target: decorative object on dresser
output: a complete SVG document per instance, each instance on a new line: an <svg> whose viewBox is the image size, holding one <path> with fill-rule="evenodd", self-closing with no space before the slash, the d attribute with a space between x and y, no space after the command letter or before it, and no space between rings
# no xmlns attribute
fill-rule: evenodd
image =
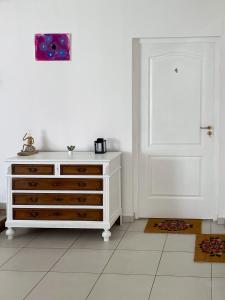
<svg viewBox="0 0 225 300"><path fill-rule="evenodd" d="M71 155L72 155L75 150L75 146L73 145L69 145L67 146L68 154Z"/></svg>
<svg viewBox="0 0 225 300"><path fill-rule="evenodd" d="M37 151L36 149L33 145L34 143L34 139L30 134L26 133L23 138L23 141L28 141L24 144L23 145L22 150L18 153L16 153L20 156L27 156L32 155L38 153L38 149Z"/></svg>
<svg viewBox="0 0 225 300"><path fill-rule="evenodd" d="M41 152L32 156L24 157L14 157L6 160L7 167L8 189L7 209L6 234L12 240L14 233L14 228L18 227L45 228L84 228L103 229L102 237L104 241L108 241L111 235L110 229L119 217L120 221L122 217L121 203L121 152L109 152L101 155L97 155L92 152L77 152L72 156L68 156L66 152Z"/></svg>
<svg viewBox="0 0 225 300"><path fill-rule="evenodd" d="M102 154L107 152L106 141L105 139L101 138L97 138L97 139L94 143L95 153L98 154Z"/></svg>

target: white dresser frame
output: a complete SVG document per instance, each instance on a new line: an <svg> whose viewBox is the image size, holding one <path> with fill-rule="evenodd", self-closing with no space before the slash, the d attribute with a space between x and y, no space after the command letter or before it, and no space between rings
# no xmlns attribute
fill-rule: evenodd
<svg viewBox="0 0 225 300"><path fill-rule="evenodd" d="M14 228L22 227L37 228L79 228L102 229L104 230L102 234L104 241L109 241L111 234L110 229L117 219L120 218L120 225L122 222L121 194L121 152L110 152L103 154L95 154L91 152L76 152L71 156L66 152L39 152L41 153L26 157L18 157L10 158L5 161L7 165L7 208L6 233L8 239L12 239L15 233ZM75 190L71 191L59 190L12 190L12 178L103 178L103 191L95 191ZM81 209L103 209L103 221L65 221L49 220L45 221L41 220L13 220L13 208L32 208ZM12 196L13 193L27 193L68 193L73 194L77 193L82 194L88 193L89 194L103 194L103 206L77 205L13 205ZM11 164L54 164L55 168L55 172L54 175L12 175ZM86 165L95 164L103 166L103 175L60 175L60 165L73 164Z"/></svg>

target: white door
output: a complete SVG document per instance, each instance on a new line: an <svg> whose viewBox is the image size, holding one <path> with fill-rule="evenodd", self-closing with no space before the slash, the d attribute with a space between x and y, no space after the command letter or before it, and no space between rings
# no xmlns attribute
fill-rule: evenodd
<svg viewBox="0 0 225 300"><path fill-rule="evenodd" d="M215 218L217 209L216 188L216 127L216 112L215 73L217 44L215 40L187 39L148 40L142 39L140 43L140 89L141 93L140 130L139 197L137 217L163 217L198 218ZM213 127L207 129L208 125Z"/></svg>

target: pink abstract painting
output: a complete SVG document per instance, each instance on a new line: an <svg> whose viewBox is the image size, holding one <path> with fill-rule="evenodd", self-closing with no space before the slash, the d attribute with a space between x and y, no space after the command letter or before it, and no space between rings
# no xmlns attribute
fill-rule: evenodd
<svg viewBox="0 0 225 300"><path fill-rule="evenodd" d="M49 34L35 34L35 59L39 61L61 61L70 60L70 34L66 33L58 34L53 33L55 34L47 33Z"/></svg>

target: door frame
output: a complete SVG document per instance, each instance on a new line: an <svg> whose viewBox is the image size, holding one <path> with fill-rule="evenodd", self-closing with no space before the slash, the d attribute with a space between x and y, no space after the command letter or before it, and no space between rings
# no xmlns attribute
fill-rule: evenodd
<svg viewBox="0 0 225 300"><path fill-rule="evenodd" d="M147 40L144 42L154 43L177 42L193 41L198 42L210 42L215 44L215 61L214 94L215 108L214 117L215 121L214 128L216 128L214 135L215 135L215 144L214 173L216 185L215 188L215 201L217 216L213 216L216 221L219 217L219 206L220 184L219 167L220 129L220 104L221 98L220 67L221 43L222 37L223 36L219 35L212 36L180 37L179 36L173 37L148 37L140 38L142 37L131 38L132 62L132 159L133 171L132 186L133 202L134 218L136 219L140 218L139 209L139 197L140 161L140 121L141 117L140 112L141 103L140 90L140 74L141 70L140 43L141 40Z"/></svg>

